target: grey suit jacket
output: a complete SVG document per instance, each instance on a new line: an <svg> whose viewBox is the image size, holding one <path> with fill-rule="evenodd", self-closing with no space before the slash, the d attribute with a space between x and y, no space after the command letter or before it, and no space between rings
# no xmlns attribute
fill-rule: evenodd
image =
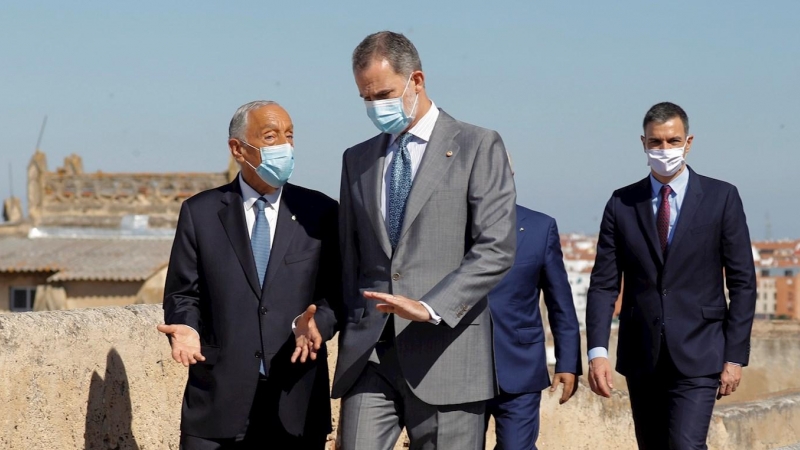
<svg viewBox="0 0 800 450"><path fill-rule="evenodd" d="M433 130L408 198L400 240L393 254L380 207L383 166L389 135L381 134L349 149L344 153L340 203L340 238L343 262L343 290L346 322L339 336L339 353L332 394L335 399L344 396L363 371L390 315L378 312L375 301L363 299L362 292L368 290L397 294L425 302L444 319L438 324L411 322L393 315L398 357L403 375L414 394L429 405L447 405L481 401L494 397L496 388L493 370L490 317L486 296L512 266L515 252L515 187L502 140L497 132L457 121L442 111Z"/></svg>

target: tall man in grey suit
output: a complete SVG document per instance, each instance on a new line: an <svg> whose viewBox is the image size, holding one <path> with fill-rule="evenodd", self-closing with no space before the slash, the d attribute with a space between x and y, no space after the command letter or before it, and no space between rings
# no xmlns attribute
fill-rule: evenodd
<svg viewBox="0 0 800 450"><path fill-rule="evenodd" d="M340 225L346 322L340 334L338 362L333 385L333 398L342 397L341 442L343 449L391 449L405 426L413 449L483 449L485 401L495 396L488 294L512 266L515 250L515 189L502 140L496 132L457 121L439 109L427 98L418 51L404 35L380 31L365 38L353 52L353 71L360 95L366 102L367 114L382 133L345 151L341 190Z"/></svg>

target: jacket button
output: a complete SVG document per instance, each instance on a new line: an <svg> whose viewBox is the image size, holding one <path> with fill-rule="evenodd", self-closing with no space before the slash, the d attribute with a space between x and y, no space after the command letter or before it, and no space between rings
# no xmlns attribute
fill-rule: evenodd
<svg viewBox="0 0 800 450"><path fill-rule="evenodd" d="M261 351L256 351L254 357L261 360L263 355Z"/></svg>
<svg viewBox="0 0 800 450"><path fill-rule="evenodd" d="M667 289L663 289L662 294L663 296L667 296L668 292L668 290Z"/></svg>
<svg viewBox="0 0 800 450"><path fill-rule="evenodd" d="M260 307L259 309L259 313L262 315L266 315L268 311L266 307Z"/></svg>
<svg viewBox="0 0 800 450"><path fill-rule="evenodd" d="M399 273L394 273L392 276L392 280L394 281L398 281L401 277Z"/></svg>

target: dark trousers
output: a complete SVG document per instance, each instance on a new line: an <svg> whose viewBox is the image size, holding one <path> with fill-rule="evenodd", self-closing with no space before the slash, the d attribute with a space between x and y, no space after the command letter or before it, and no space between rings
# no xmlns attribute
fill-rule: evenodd
<svg viewBox="0 0 800 450"><path fill-rule="evenodd" d="M537 450L536 441L538 439L541 396L541 392L516 394L512 394L501 391L499 395L487 403L487 425L489 414L495 418L496 440L495 450Z"/></svg>
<svg viewBox="0 0 800 450"><path fill-rule="evenodd" d="M281 449L304 450L324 450L327 436L323 434L315 436L294 436L286 431L278 415L280 388L271 386L268 380L262 378L258 384L253 405L250 412L246 429L239 437L219 439L202 438L181 433L180 450L258 450Z"/></svg>
<svg viewBox="0 0 800 450"><path fill-rule="evenodd" d="M719 374L700 377L685 377L678 372L671 360L666 345L662 344L661 354L654 373L647 375L626 377L628 386L637 440L640 450L682 450L707 449L706 440L719 383Z"/></svg>

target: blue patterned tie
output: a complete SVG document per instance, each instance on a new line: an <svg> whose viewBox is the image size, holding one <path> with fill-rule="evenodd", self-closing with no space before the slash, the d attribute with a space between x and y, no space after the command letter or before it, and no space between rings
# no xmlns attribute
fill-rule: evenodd
<svg viewBox="0 0 800 450"><path fill-rule="evenodd" d="M270 254L270 226L265 214L265 209L267 202L264 197L259 197L256 201L254 205L257 210L256 214L256 218L251 238L251 245L258 275L260 284L263 287Z"/></svg>
<svg viewBox="0 0 800 450"><path fill-rule="evenodd" d="M404 133L398 137L398 149L395 153L392 163L391 172L389 202L387 214L389 232L389 236L392 248L395 249L399 240L402 228L406 202L412 186L412 166L410 154L408 150L407 145L412 136L410 133Z"/></svg>

